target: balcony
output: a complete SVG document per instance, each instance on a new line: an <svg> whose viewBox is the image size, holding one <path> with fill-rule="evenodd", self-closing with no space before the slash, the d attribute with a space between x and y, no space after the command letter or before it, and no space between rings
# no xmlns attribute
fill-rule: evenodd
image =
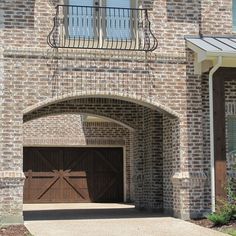
<svg viewBox="0 0 236 236"><path fill-rule="evenodd" d="M158 43L150 28L151 24L148 17L148 9L130 8L102 7L97 5L93 6L60 5L59 5L56 8L56 15L54 19L54 25L52 30L48 36L48 44L53 48L92 49L115 50L147 51L153 51L157 48Z"/></svg>

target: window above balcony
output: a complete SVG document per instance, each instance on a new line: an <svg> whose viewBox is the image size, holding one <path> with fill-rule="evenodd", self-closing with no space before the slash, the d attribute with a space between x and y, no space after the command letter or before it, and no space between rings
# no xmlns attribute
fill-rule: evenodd
<svg viewBox="0 0 236 236"><path fill-rule="evenodd" d="M68 0L68 5L58 5L56 8L56 15L54 19L54 26L48 37L48 42L51 47L56 48L69 48L92 49L126 50L141 51L152 51L156 49L157 45L157 40L151 31L150 24L148 17L148 10L137 8L133 0L107 0L105 5L100 4L99 1L87 0L78 1L76 0Z"/></svg>

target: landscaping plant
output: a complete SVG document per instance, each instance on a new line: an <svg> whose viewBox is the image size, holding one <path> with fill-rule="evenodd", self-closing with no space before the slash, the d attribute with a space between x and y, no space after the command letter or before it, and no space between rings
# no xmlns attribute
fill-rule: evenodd
<svg viewBox="0 0 236 236"><path fill-rule="evenodd" d="M215 226L219 226L228 224L231 220L235 220L236 218L236 195L234 190L233 192L233 187L235 184L235 180L233 179L231 179L227 187L227 193L228 199L217 199L217 207L216 212L213 213L207 216L209 217L207 217L214 225Z"/></svg>
<svg viewBox="0 0 236 236"><path fill-rule="evenodd" d="M207 216L209 217L207 217L215 226L219 226L223 225L228 224L231 218L229 214L225 213L213 213Z"/></svg>

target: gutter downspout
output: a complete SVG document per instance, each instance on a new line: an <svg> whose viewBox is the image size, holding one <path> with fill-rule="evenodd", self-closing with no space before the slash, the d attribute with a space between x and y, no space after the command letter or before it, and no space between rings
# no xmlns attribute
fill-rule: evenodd
<svg viewBox="0 0 236 236"><path fill-rule="evenodd" d="M211 166L211 196L212 212L215 212L216 207L215 190L215 159L214 140L214 117L213 98L213 76L216 71L222 66L222 56L218 56L217 64L210 70L209 75L209 100L210 118L210 148Z"/></svg>

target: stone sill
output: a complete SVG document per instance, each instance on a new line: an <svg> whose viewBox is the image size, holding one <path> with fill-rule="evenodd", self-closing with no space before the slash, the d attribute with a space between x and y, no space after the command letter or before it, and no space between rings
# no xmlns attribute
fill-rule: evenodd
<svg viewBox="0 0 236 236"><path fill-rule="evenodd" d="M60 49L58 50L50 48L32 48L28 47L24 48L8 47L3 48L5 49L1 49L0 54L2 54L6 57L19 57L19 58L23 57L51 59L53 58L60 59L78 60L82 59L93 60L103 60L126 62L141 62L164 63L162 62L169 63L177 63L186 64L187 62L186 55L183 53L172 53L174 54L154 52L150 53L126 51L102 50L90 50L82 49L84 50L72 49Z"/></svg>
<svg viewBox="0 0 236 236"><path fill-rule="evenodd" d="M20 171L0 171L0 178L5 178L14 179L16 178L21 179L25 179L24 173Z"/></svg>

